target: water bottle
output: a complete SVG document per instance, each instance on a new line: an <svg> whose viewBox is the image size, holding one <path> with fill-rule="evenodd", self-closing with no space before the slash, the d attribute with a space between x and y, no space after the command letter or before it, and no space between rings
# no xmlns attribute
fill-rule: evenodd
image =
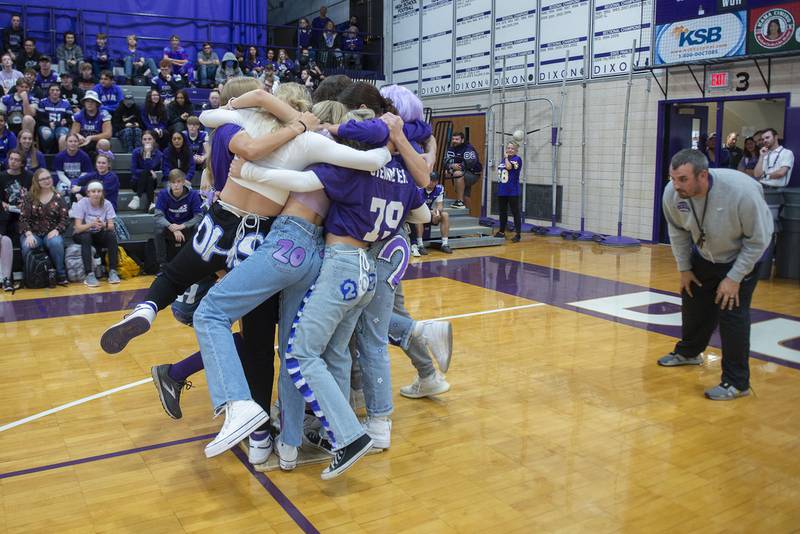
<svg viewBox="0 0 800 534"><path fill-rule="evenodd" d="M54 268L50 268L49 270L48 268L48 287L51 288L55 288L56 286L56 271Z"/></svg>

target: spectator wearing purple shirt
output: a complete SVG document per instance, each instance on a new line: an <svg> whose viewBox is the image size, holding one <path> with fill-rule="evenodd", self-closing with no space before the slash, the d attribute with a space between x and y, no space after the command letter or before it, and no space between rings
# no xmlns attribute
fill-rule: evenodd
<svg viewBox="0 0 800 534"><path fill-rule="evenodd" d="M167 122L168 118L166 108L160 93L157 89L151 89L147 95L143 112L142 117L144 128L152 132L158 145L163 149L169 141L169 137L167 134Z"/></svg>
<svg viewBox="0 0 800 534"><path fill-rule="evenodd" d="M100 82L92 88L97 94L100 99L103 109L112 115L124 98L124 94L121 88L115 84L112 72L108 70L103 70L100 75Z"/></svg>
<svg viewBox="0 0 800 534"><path fill-rule="evenodd" d="M65 148L66 137L69 132L69 127L73 113L70 104L61 97L61 90L59 85L51 85L48 90L47 98L40 100L37 109L37 131L40 144L44 151L50 153L57 147L61 151Z"/></svg>
<svg viewBox="0 0 800 534"><path fill-rule="evenodd" d="M87 59L92 64L93 76L97 79L103 70L113 70L113 60L111 56L111 52L107 44L108 40L107 34L103 33L97 33L95 40L95 45L87 51Z"/></svg>
<svg viewBox="0 0 800 534"><path fill-rule="evenodd" d="M47 95L47 91L51 85L59 85L60 81L58 74L52 70L51 58L45 54L39 57L39 72L36 74L34 84L34 91L37 98L45 98Z"/></svg>
<svg viewBox="0 0 800 534"><path fill-rule="evenodd" d="M244 74L257 78L260 77L264 69L264 63L261 58L258 57L258 50L256 46L249 46L247 52L244 63Z"/></svg>
<svg viewBox="0 0 800 534"><path fill-rule="evenodd" d="M301 50L311 48L314 40L314 36L313 31L306 17L301 17L298 22L298 26L296 40L297 55L299 56Z"/></svg>
<svg viewBox="0 0 800 534"><path fill-rule="evenodd" d="M327 17L327 6L324 5L319 8L319 16L315 17L312 21L311 25L312 29L312 40L317 40L325 29L329 21L333 25L333 20Z"/></svg>
<svg viewBox="0 0 800 534"><path fill-rule="evenodd" d="M87 196L87 188L88 184L94 181L100 182L103 186L105 197L116 211L119 192L119 179L117 175L110 170L110 161L109 157L103 154L98 154L95 160L95 171L82 175L78 179L73 180L71 192L77 196L78 200L83 196Z"/></svg>
<svg viewBox="0 0 800 534"><path fill-rule="evenodd" d="M66 149L61 151L54 157L53 168L58 177L58 186L59 191L63 191L65 196L71 186L71 182L78 179L83 174L92 172L92 163L88 154L79 148L79 140L76 134L68 134L66 141Z"/></svg>
<svg viewBox="0 0 800 534"><path fill-rule="evenodd" d="M81 147L91 155L97 151L103 151L110 153L111 149L110 140L112 134L111 115L105 110L100 107L102 103L96 92L90 90L85 93L82 101L83 109L74 115L70 133L78 135Z"/></svg>
<svg viewBox="0 0 800 534"><path fill-rule="evenodd" d="M163 49L163 60L168 60L172 66L172 74L180 84L180 81L185 85L192 81L192 66L187 53L184 48L180 46L180 38L176 35L172 35L170 39L170 46Z"/></svg>
<svg viewBox="0 0 800 534"><path fill-rule="evenodd" d="M186 186L185 175L178 169L173 169L168 177L169 185L158 193L155 205L155 228L154 241L156 253L156 259L159 265L167 263L167 240L171 244L173 249L179 248L191 241L196 227L203 217L201 197L197 191Z"/></svg>
<svg viewBox="0 0 800 534"><path fill-rule="evenodd" d="M157 90L165 104L169 103L174 97L174 93L185 86L183 77L177 77L172 74L173 66L171 62L167 59L162 59L159 65L159 71L158 76L153 77L151 83L151 89Z"/></svg>
<svg viewBox="0 0 800 534"><path fill-rule="evenodd" d="M344 34L341 47L342 48L344 64L345 68L352 68L358 70L362 70L362 62L363 40L358 34L358 28L355 26L350 26Z"/></svg>
<svg viewBox="0 0 800 534"><path fill-rule="evenodd" d="M93 271L93 260L92 247L107 250L109 267L108 283L113 284L121 283L117 273L118 263L118 246L115 229L116 212L111 202L104 197L104 183L97 181L91 181L86 188L87 196L75 204L71 211L74 221L73 241L81 245L81 254L86 276L84 283L89 287L98 287L99 283Z"/></svg>

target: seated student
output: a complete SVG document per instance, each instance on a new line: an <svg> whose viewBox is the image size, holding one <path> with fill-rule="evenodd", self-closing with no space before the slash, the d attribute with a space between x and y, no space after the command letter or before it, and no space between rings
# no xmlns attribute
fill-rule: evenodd
<svg viewBox="0 0 800 534"><path fill-rule="evenodd" d="M69 102L61 97L61 87L56 84L49 87L47 97L39 101L37 108L37 131L40 144L45 152L52 153L58 150L64 150L65 144L73 113Z"/></svg>
<svg viewBox="0 0 800 534"><path fill-rule="evenodd" d="M232 78L243 76L243 74L236 57L232 52L226 52L223 56L220 68L217 69L215 81L220 91L225 82Z"/></svg>
<svg viewBox="0 0 800 534"><path fill-rule="evenodd" d="M424 188L422 188L422 195L431 212L431 222L427 224L416 224L415 229L416 243L411 245L411 255L415 257L428 254L424 246L423 237L425 227L429 225L441 225L442 244L439 250L450 255L452 251L449 246L449 214L443 210L444 188L439 182L439 175L433 171L430 176L430 183Z"/></svg>
<svg viewBox="0 0 800 534"><path fill-rule="evenodd" d="M92 181L86 187L87 196L73 205L71 213L74 219L74 228L73 239L76 243L81 245L81 254L86 275L84 282L88 287L98 287L99 283L93 269L94 263L92 251L93 245L97 250L106 249L108 256L109 269L108 280L109 284L117 284L121 282L117 272L118 264L118 246L114 224L116 213L111 203L104 198L104 185L98 181Z"/></svg>
<svg viewBox="0 0 800 534"><path fill-rule="evenodd" d="M69 221L67 206L59 194L54 190L52 177L47 169L41 168L34 174L30 190L24 195L20 208L19 228L21 249L24 258L37 248L44 247L53 262L56 272L56 283L64 286L68 285L64 260L65 251L64 247L63 236Z"/></svg>
<svg viewBox="0 0 800 534"><path fill-rule="evenodd" d="M163 99L157 89L151 89L148 93L146 99L142 118L145 129L150 131L159 145L162 149L169 143L169 136L167 133L167 114Z"/></svg>
<svg viewBox="0 0 800 534"><path fill-rule="evenodd" d="M2 70L0 70L0 87L2 87L3 95L9 94L13 90L15 89L17 80L23 77L22 73L14 68L13 60L8 53L2 55Z"/></svg>
<svg viewBox="0 0 800 534"><path fill-rule="evenodd" d="M109 70L103 70L100 75L100 82L93 87L93 91L97 94L100 99L103 109L112 114L117 108L119 104L124 98L124 94L121 88L114 82L113 73Z"/></svg>
<svg viewBox="0 0 800 534"><path fill-rule="evenodd" d="M3 52L9 54L13 61L21 53L23 42L24 42L25 32L22 26L21 17L19 14L15 13L11 15L10 26L3 31Z"/></svg>
<svg viewBox="0 0 800 534"><path fill-rule="evenodd" d="M258 50L256 46L249 46L247 52L244 63L244 67L243 70L245 74L256 78L260 77L264 69L264 63L260 57L258 57Z"/></svg>
<svg viewBox="0 0 800 534"><path fill-rule="evenodd" d="M182 87L188 86L192 80L192 65L185 50L180 44L180 38L176 35L172 35L170 39L170 46L163 49L163 54L162 61L168 61L171 66L171 73L175 81Z"/></svg>
<svg viewBox="0 0 800 534"><path fill-rule="evenodd" d="M22 131L18 139L19 143L18 148L23 157L24 165L26 170L32 173L40 168L45 167L46 162L44 156L41 151L38 150L32 133L27 131Z"/></svg>
<svg viewBox="0 0 800 534"><path fill-rule="evenodd" d="M96 78L91 63L85 62L79 66L79 73L77 81L77 84L80 89L84 91L92 90L96 84Z"/></svg>
<svg viewBox="0 0 800 534"><path fill-rule="evenodd" d="M97 152L110 153L111 149L110 139L112 135L111 116L107 111L101 108L101 102L97 94L91 90L86 92L82 101L83 109L74 115L70 133L77 134L82 148L91 155Z"/></svg>
<svg viewBox="0 0 800 534"><path fill-rule="evenodd" d="M58 86L60 82L58 74L52 70L51 58L45 54L39 57L39 72L35 75L34 84L34 94L39 99L46 98L47 96L49 87L54 85Z"/></svg>
<svg viewBox="0 0 800 534"><path fill-rule="evenodd" d="M114 65L110 50L107 44L108 40L107 34L103 33L97 33L95 40L95 45L87 50L87 60L91 63L94 77L99 77L102 70L112 70Z"/></svg>
<svg viewBox="0 0 800 534"><path fill-rule="evenodd" d="M159 74L152 79L151 84L151 89L157 90L165 104L169 103L173 99L174 95L183 85L178 83L175 79L172 73L172 65L169 60L163 59L159 64Z"/></svg>
<svg viewBox="0 0 800 534"><path fill-rule="evenodd" d="M161 190L157 196L155 210L155 230L154 241L157 261L160 266L167 262L167 240L176 249L191 241L196 227L203 217L202 204L202 199L198 191L187 187L184 173L178 169L173 169L168 176L169 184L167 188Z"/></svg>
<svg viewBox="0 0 800 534"><path fill-rule="evenodd" d="M362 67L362 62L363 40L359 35L357 26L350 26L344 34L342 45L343 59L345 68L352 68L360 71Z"/></svg>
<svg viewBox="0 0 800 534"><path fill-rule="evenodd" d="M17 144L17 136L7 127L6 120L6 115L4 111L0 111L0 168L6 165L7 156L10 150L16 148Z"/></svg>
<svg viewBox="0 0 800 534"><path fill-rule="evenodd" d="M163 155L159 149L153 133L149 130L145 130L142 135L142 146L134 149L131 159L131 171L132 185L136 195L127 206L132 210L138 210L142 206L147 211L155 199L154 192L157 181L162 177L161 171Z"/></svg>
<svg viewBox="0 0 800 534"><path fill-rule="evenodd" d="M143 121L138 105L134 101L133 94L127 90L122 101L112 115L112 128L115 136L120 139L125 152L132 153L135 148L141 145L141 141Z"/></svg>
<svg viewBox="0 0 800 534"><path fill-rule="evenodd" d="M73 181L78 179L83 174L92 172L93 169L91 159L88 154L79 147L80 140L76 134L68 134L65 143L66 149L60 152L55 156L53 164L53 171L57 174L58 180L58 189L66 199Z"/></svg>
<svg viewBox="0 0 800 534"><path fill-rule="evenodd" d="M167 122L169 133L181 132L186 129L186 121L194 114L194 109L189 97L188 92L184 89L180 89L175 93L175 97L167 106Z"/></svg>
<svg viewBox="0 0 800 534"><path fill-rule="evenodd" d="M31 93L31 85L25 77L17 80L16 87L16 91L12 94L7 95L0 99L0 109L7 117L7 126L17 133L23 130L33 132L35 129L35 117L38 107L38 100Z"/></svg>
<svg viewBox="0 0 800 534"><path fill-rule="evenodd" d="M17 149L13 149L9 151L6 169L0 172L0 194L4 203L9 205L5 207L7 217L3 218L7 225L16 223L18 217L9 215L19 213L18 207L21 203L23 195L31 188L33 173L25 169L24 164L25 159L22 153ZM16 208L9 211L9 207Z"/></svg>
<svg viewBox="0 0 800 534"><path fill-rule="evenodd" d="M145 56L137 47L138 40L135 34L127 35L127 49L123 52L124 56L124 71L129 83L133 83L134 77L149 75L150 79L158 74L158 67L153 59Z"/></svg>
<svg viewBox="0 0 800 534"><path fill-rule="evenodd" d="M218 56L209 42L205 42L197 57L197 67L200 84L201 87L211 87L216 75L217 70L220 65L220 61Z"/></svg>
<svg viewBox="0 0 800 534"><path fill-rule="evenodd" d="M82 175L78 179L73 180L71 192L75 195L77 200L87 196L87 186L90 182L95 181L102 183L105 197L116 211L119 192L119 180L116 174L110 170L110 161L109 157L103 154L98 154L95 159L95 171Z"/></svg>
<svg viewBox="0 0 800 534"><path fill-rule="evenodd" d="M80 103L85 93L83 89L75 86L72 73L61 73L61 97L68 101L74 114L80 111Z"/></svg>
<svg viewBox="0 0 800 534"><path fill-rule="evenodd" d="M169 146L164 150L163 157L162 168L163 176L167 177L173 169L179 169L185 174L185 178L190 184L195 174L196 164L188 144L180 132L176 132L171 135Z"/></svg>
<svg viewBox="0 0 800 534"><path fill-rule="evenodd" d="M202 168L206 160L205 145L208 137L206 131L200 129L201 125L199 118L192 116L187 121L187 129L182 132L185 139L188 144L195 162L196 168Z"/></svg>
<svg viewBox="0 0 800 534"><path fill-rule="evenodd" d="M83 52L80 46L76 45L76 37L75 33L71 31L66 31L63 37L63 44L59 45L56 51L56 55L59 68L59 73L63 74L69 72L74 75L78 75L79 66L83 59Z"/></svg>
<svg viewBox="0 0 800 534"><path fill-rule="evenodd" d="M289 74L294 72L295 67L295 63L289 58L287 53L285 49L279 49L278 54L276 65L276 71L281 81L288 79Z"/></svg>
<svg viewBox="0 0 800 534"><path fill-rule="evenodd" d="M22 72L28 69L38 69L38 63L40 55L41 55L36 48L36 41L31 38L26 38L23 44L23 49L20 54L17 55L15 63L18 70Z"/></svg>
<svg viewBox="0 0 800 534"><path fill-rule="evenodd" d="M202 108L203 111L215 109L219 108L220 102L220 92L215 89L210 91L207 102L203 103Z"/></svg>
<svg viewBox="0 0 800 534"><path fill-rule="evenodd" d="M264 66L265 68L271 65L273 67L273 71L277 69L277 63L275 59L275 53L273 49L268 49L267 52L266 59L264 62Z"/></svg>

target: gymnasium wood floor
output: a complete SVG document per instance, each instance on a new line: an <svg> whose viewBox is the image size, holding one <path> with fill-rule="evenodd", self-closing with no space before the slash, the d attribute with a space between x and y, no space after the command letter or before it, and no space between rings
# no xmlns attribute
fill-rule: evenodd
<svg viewBox="0 0 800 534"><path fill-rule="evenodd" d="M255 476L234 452L207 461L202 448L222 422L213 420L203 376L195 377L193 389L183 393L183 420L173 421L164 414L148 378L150 365L174 361L197 349L193 332L163 312L152 331L113 359L99 350L99 335L151 280L146 276L91 292L83 286L2 295L0 371L0 532L344 532L799 532L800 524L800 371L779 360L751 359L755 395L726 404L706 401L701 391L719 381L719 349L711 348L706 366L663 370L654 361L672 348L675 338L642 324L586 310L570 302L642 291L673 292L678 284L668 247L616 251L589 244L566 243L527 235L520 245L462 251L448 257L435 252L412 266L404 284L410 311L418 319L454 316L455 350L448 378L453 390L434 400L408 400L396 394L392 449L366 458L345 475L328 483L320 479L321 464ZM760 282L752 307L785 319L800 317L800 287L795 281ZM411 381L415 373L401 352L392 347L394 391ZM102 392L101 397L19 424L18 420Z"/></svg>

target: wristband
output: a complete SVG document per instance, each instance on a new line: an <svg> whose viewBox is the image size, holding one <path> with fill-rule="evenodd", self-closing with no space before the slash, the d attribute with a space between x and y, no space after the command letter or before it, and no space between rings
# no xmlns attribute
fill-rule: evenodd
<svg viewBox="0 0 800 534"><path fill-rule="evenodd" d="M302 125L304 129L302 133L305 133L307 131L307 127L303 121L299 119L297 119L297 123L298 122Z"/></svg>

